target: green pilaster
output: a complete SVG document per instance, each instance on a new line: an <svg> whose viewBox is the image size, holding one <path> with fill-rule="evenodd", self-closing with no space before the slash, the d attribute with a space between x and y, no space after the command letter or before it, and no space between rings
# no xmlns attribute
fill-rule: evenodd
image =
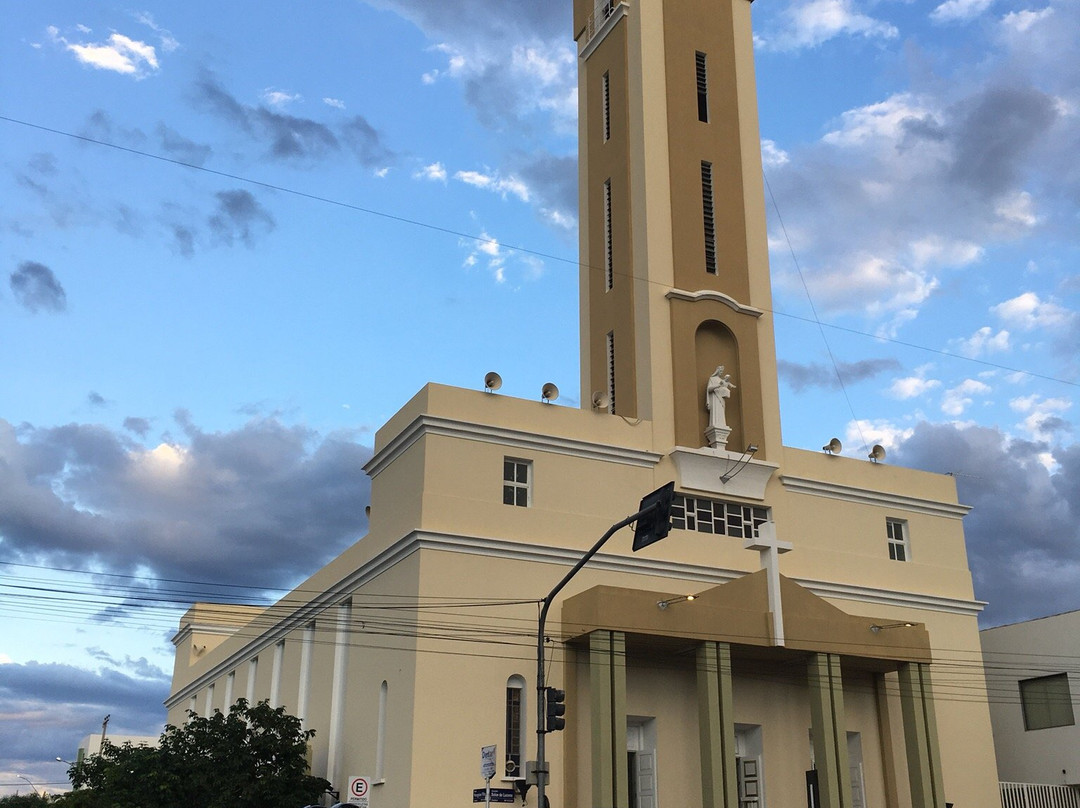
<svg viewBox="0 0 1080 808"><path fill-rule="evenodd" d="M815 762L822 808L850 808L851 801L845 715L839 655L816 653L811 655L808 665L808 683L811 711Z"/></svg>
<svg viewBox="0 0 1080 808"><path fill-rule="evenodd" d="M702 784L702 808L736 808L738 804L731 664L729 644L708 642L697 648L697 683Z"/></svg>
<svg viewBox="0 0 1080 808"><path fill-rule="evenodd" d="M626 713L626 665L625 636L622 632L596 631L589 635L589 663L592 740L591 744L593 808L625 808L629 805L627 760Z"/></svg>
<svg viewBox="0 0 1080 808"><path fill-rule="evenodd" d="M944 808L945 804L941 770L940 755L929 666L924 663L904 663L899 670L900 692L910 784L913 808Z"/></svg>

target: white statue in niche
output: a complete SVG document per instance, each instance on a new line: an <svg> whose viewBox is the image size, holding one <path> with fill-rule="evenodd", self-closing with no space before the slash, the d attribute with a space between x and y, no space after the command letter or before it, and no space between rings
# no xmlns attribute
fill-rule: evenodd
<svg viewBox="0 0 1080 808"><path fill-rule="evenodd" d="M730 374L726 374L724 365L719 365L716 370L708 379L706 391L706 407L709 413L709 424L706 430L706 436L711 447L716 448L725 448L731 429L726 422L726 400L730 398L735 387L731 380Z"/></svg>

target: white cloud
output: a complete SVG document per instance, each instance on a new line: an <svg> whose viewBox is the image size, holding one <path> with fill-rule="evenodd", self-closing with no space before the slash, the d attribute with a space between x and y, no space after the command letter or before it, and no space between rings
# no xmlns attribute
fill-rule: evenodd
<svg viewBox="0 0 1080 808"><path fill-rule="evenodd" d="M907 400L922 395L935 388L940 386L941 381L933 379L926 379L920 376L912 376L895 380L889 389L889 394L895 398L902 400Z"/></svg>
<svg viewBox="0 0 1080 808"><path fill-rule="evenodd" d="M390 167L382 167L374 170L374 175L378 178L385 178L390 171Z"/></svg>
<svg viewBox="0 0 1080 808"><path fill-rule="evenodd" d="M342 110L346 108L345 102L337 98L327 97L323 97L322 100L325 105Z"/></svg>
<svg viewBox="0 0 1080 808"><path fill-rule="evenodd" d="M1001 20L1001 27L1010 33L1021 34L1027 32L1031 27L1053 15L1054 10L1051 6L1037 11L1028 9L1006 14Z"/></svg>
<svg viewBox="0 0 1080 808"><path fill-rule="evenodd" d="M761 145L762 159L764 167L771 168L784 165L789 162L789 157L788 153L778 147L774 141L767 139L761 139Z"/></svg>
<svg viewBox="0 0 1080 808"><path fill-rule="evenodd" d="M942 23L971 20L985 12L992 4L994 0L947 0L931 12L930 17L934 22Z"/></svg>
<svg viewBox="0 0 1080 808"><path fill-rule="evenodd" d="M104 43L72 43L59 34L59 30L54 26L50 26L47 30L52 39L74 55L79 62L97 69L106 70L138 78L142 78L160 68L155 49L152 45L128 37L119 33L112 33Z"/></svg>
<svg viewBox="0 0 1080 808"><path fill-rule="evenodd" d="M913 263L919 268L930 265L937 266L962 267L977 261L983 256L984 250L980 245L964 240L950 240L935 233L914 241L910 246Z"/></svg>
<svg viewBox="0 0 1080 808"><path fill-rule="evenodd" d="M134 18L139 22L147 26L157 33L161 42L162 50L167 53L174 51L179 47L179 43L173 36L171 32L157 24L154 18L148 11L134 13Z"/></svg>
<svg viewBox="0 0 1080 808"><path fill-rule="evenodd" d="M1034 200L1031 194L1025 191L1017 191L999 199L995 211L1000 218L1008 223L1021 225L1028 228L1035 226L1039 220L1034 210Z"/></svg>
<svg viewBox="0 0 1080 808"><path fill-rule="evenodd" d="M1034 440L1048 442L1052 440L1060 424L1060 414L1071 408L1073 402L1064 398L1044 398L1037 394L1012 399L1008 402L1011 409L1026 416L1018 426Z"/></svg>
<svg viewBox="0 0 1080 808"><path fill-rule="evenodd" d="M890 148L895 148L895 142L902 138L908 125L913 121L941 125L941 115L924 99L909 93L898 93L883 101L845 111L840 117L841 127L826 134L822 139L824 143L846 147L861 146L871 141L884 140Z"/></svg>
<svg viewBox="0 0 1080 808"><path fill-rule="evenodd" d="M991 390L989 386L982 382L974 379L966 379L964 382L946 391L942 398L941 411L950 416L956 417L962 414L973 402L973 396L990 394Z"/></svg>
<svg viewBox="0 0 1080 808"><path fill-rule="evenodd" d="M793 3L787 9L784 30L762 34L754 40L762 46L774 50L791 50L813 47L841 35L891 39L899 35L898 29L894 26L856 11L851 0L811 0Z"/></svg>
<svg viewBox="0 0 1080 808"><path fill-rule="evenodd" d="M1006 330L1002 329L995 334L990 326L984 326L976 331L972 336L964 340L956 340L951 342L962 355L973 358L990 353L1006 351L1010 350L1010 333Z"/></svg>
<svg viewBox="0 0 1080 808"><path fill-rule="evenodd" d="M421 168L412 175L416 179L421 179L445 182L447 178L447 173L445 168L441 162L436 162Z"/></svg>
<svg viewBox="0 0 1080 808"><path fill-rule="evenodd" d="M500 194L505 198L508 194L512 194L524 202L528 202L530 197L528 188L525 183L513 176L503 178L497 174L486 174L476 171L459 171L454 174L454 178L466 184Z"/></svg>
<svg viewBox="0 0 1080 808"><path fill-rule="evenodd" d="M294 94L268 87L263 90L261 96L263 101L267 104L276 108L282 108L291 103L302 100L301 94Z"/></svg>
<svg viewBox="0 0 1080 808"><path fill-rule="evenodd" d="M1008 324L1026 331L1037 329L1062 329L1074 324L1080 315L1055 303L1042 301L1036 293L1030 291L992 307L991 311Z"/></svg>
<svg viewBox="0 0 1080 808"><path fill-rule="evenodd" d="M913 428L898 425L886 420L877 420L862 419L849 422L845 431L845 442L850 446L864 446L868 450L873 444L880 444L887 450L891 451L913 434Z"/></svg>

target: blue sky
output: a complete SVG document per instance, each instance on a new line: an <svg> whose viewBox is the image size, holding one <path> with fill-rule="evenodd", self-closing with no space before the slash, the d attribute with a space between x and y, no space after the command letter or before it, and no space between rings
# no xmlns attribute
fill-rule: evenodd
<svg viewBox="0 0 1080 808"><path fill-rule="evenodd" d="M428 380L477 388L488 369L502 373L504 394L535 398L546 380L562 388L560 404L577 405L576 69L568 0L374 0L331 4L51 2L6 4L0 43L0 678L0 793L63 779L63 758L110 713L114 731L157 734L180 604L209 593L255 599L289 586L363 534L372 432ZM815 450L837 435L853 457L882 442L892 462L956 474L962 501L976 506L965 527L987 625L1080 608L1080 449L1076 444L1080 286L1080 124L1080 4L1073 0L948 0L944 3L759 0L754 6L762 145L766 173L785 443Z"/></svg>

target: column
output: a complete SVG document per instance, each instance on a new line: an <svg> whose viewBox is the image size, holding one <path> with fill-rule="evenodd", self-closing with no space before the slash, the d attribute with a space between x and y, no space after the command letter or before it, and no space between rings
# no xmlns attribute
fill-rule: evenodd
<svg viewBox="0 0 1080 808"><path fill-rule="evenodd" d="M904 663L899 670L900 696L908 764L908 770L913 808L945 808L944 791L941 779L941 766L933 698L928 663Z"/></svg>
<svg viewBox="0 0 1080 808"><path fill-rule="evenodd" d="M589 636L590 709L591 715L592 805L596 808L625 808L629 805L627 759L626 714L626 663L625 636L621 631L593 631Z"/></svg>
<svg viewBox="0 0 1080 808"><path fill-rule="evenodd" d="M347 690L348 660L349 656L352 604L351 599L343 602L337 608L337 620L331 690L330 720L328 731L328 758L326 779L331 782L331 787L343 790L340 773L344 749L345 706Z"/></svg>
<svg viewBox="0 0 1080 808"><path fill-rule="evenodd" d="M808 684L811 712L815 763L822 808L851 808L851 796L845 715L839 655L834 654L816 653L811 655L808 664Z"/></svg>
<svg viewBox="0 0 1080 808"><path fill-rule="evenodd" d="M726 643L706 642L697 648L697 684L702 782L702 808L736 808L738 800L730 646Z"/></svg>

